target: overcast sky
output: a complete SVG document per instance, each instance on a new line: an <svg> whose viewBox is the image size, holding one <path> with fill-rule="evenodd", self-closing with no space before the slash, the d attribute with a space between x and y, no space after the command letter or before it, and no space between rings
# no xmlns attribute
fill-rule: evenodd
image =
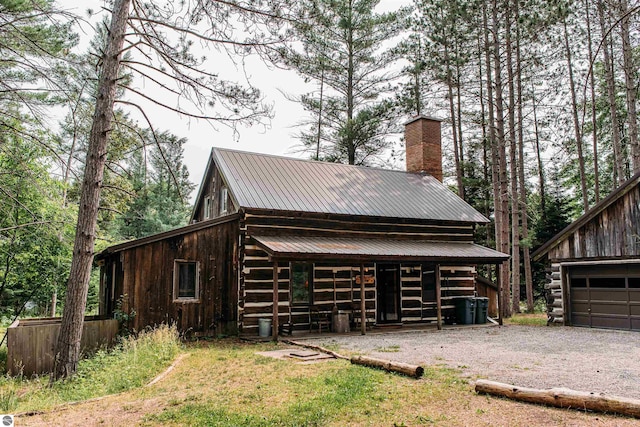
<svg viewBox="0 0 640 427"><path fill-rule="evenodd" d="M207 162L210 151L213 146L256 152L297 157L307 156L296 152L295 125L306 114L298 104L286 99L283 92L294 95L308 92L317 88L313 83L307 84L292 71L270 68L255 58L248 61L247 70L251 83L261 90L266 102L273 105L274 117L267 128L259 125L251 128L239 127L239 139L234 140L232 132L224 126L213 126L207 121L182 118L176 114L159 108L150 108L147 112L155 126L162 130L167 130L178 136L187 138L184 160L189 170L191 180L199 186ZM71 9L83 15L88 8L98 11L103 4L103 0L58 0L58 4L67 9ZM378 11L394 10L404 5L410 4L410 0L381 0ZM85 27L84 32L80 31L81 48L86 48L88 41L94 36L89 27ZM238 70L228 61L221 59L219 64L227 74L242 73L242 70ZM137 82L138 86L144 90L144 82Z"/></svg>

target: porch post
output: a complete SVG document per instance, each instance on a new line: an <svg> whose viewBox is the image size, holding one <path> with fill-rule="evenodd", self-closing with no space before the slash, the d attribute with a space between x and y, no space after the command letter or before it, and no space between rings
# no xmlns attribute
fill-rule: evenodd
<svg viewBox="0 0 640 427"><path fill-rule="evenodd" d="M442 313L441 290L440 266L440 265L436 263L435 268L435 277L436 297L437 319L437 329L440 330L442 329Z"/></svg>
<svg viewBox="0 0 640 427"><path fill-rule="evenodd" d="M496 274L497 290L498 312L499 320L499 325L503 325L502 292L501 268L501 264L496 264Z"/></svg>
<svg viewBox="0 0 640 427"><path fill-rule="evenodd" d="M273 264L273 309L272 332L272 337L273 341L278 341L279 321L279 306L278 308L279 300L279 294L278 271L278 263L276 260Z"/></svg>
<svg viewBox="0 0 640 427"><path fill-rule="evenodd" d="M366 334L366 312L365 289L364 265L365 263L361 263L360 270L360 277L361 307L361 334L364 335Z"/></svg>

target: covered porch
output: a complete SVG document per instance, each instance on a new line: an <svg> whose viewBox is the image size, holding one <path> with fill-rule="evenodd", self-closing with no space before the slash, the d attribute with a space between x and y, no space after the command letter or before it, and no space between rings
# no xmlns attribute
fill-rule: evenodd
<svg viewBox="0 0 640 427"><path fill-rule="evenodd" d="M346 238L293 236L253 236L253 240L268 256L272 271L273 283L271 307L272 338L277 341L279 332L308 331L315 327L336 329L336 325L320 319L337 319L330 314L341 314L347 317L352 330L356 330L365 335L372 326L391 328L406 325L441 329L453 313L453 300L457 297L475 295L476 265L483 264L499 265L508 259L507 255L471 242L441 242L398 239Z"/></svg>

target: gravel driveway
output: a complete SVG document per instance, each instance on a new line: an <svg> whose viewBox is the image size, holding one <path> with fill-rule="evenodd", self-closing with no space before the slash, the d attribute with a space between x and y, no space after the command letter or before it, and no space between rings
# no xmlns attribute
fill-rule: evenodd
<svg viewBox="0 0 640 427"><path fill-rule="evenodd" d="M343 348L381 358L423 365L444 365L461 370L464 376L474 379L478 377L523 386L541 388L564 387L576 390L594 392L640 399L640 333L566 327L503 326L499 327L448 329L441 331L397 331L381 334L333 336L327 338L308 340L317 345L337 345Z"/></svg>

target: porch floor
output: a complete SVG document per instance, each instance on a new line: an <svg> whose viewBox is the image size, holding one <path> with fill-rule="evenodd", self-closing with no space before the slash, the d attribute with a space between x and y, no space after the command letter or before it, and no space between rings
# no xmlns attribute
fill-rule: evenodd
<svg viewBox="0 0 640 427"><path fill-rule="evenodd" d="M438 332L437 325L433 324L393 324L389 325L377 325L366 330L366 335L381 334L392 334L422 332ZM304 330L294 330L292 335L284 334L279 335L279 340L294 340L315 339L320 337L343 336L354 336L361 335L360 329L344 333L338 333L329 331L320 333L316 330L312 331ZM489 322L484 324L450 325L442 325L442 330L463 329L487 328L499 325ZM267 342L272 341L272 337L261 337L253 335L244 334L239 336L243 340L257 342Z"/></svg>

